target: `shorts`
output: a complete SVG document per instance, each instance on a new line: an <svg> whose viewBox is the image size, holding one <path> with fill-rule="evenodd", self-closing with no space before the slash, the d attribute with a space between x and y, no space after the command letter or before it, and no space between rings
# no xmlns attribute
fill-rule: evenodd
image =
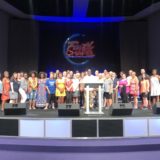
<svg viewBox="0 0 160 160"><path fill-rule="evenodd" d="M50 104L51 102L55 102L56 97L55 94L48 94L47 99L47 103Z"/></svg>
<svg viewBox="0 0 160 160"><path fill-rule="evenodd" d="M104 92L104 98L107 99L112 99L112 94L111 94L108 92Z"/></svg>
<svg viewBox="0 0 160 160"><path fill-rule="evenodd" d="M18 92L14 92L11 91L9 92L10 100L18 100Z"/></svg>
<svg viewBox="0 0 160 160"><path fill-rule="evenodd" d="M29 94L29 100L36 100L37 95L37 91L36 90L32 90Z"/></svg>

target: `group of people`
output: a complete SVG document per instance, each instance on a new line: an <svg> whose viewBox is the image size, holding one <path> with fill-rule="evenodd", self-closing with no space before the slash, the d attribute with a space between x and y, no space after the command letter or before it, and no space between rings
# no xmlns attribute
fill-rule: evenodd
<svg viewBox="0 0 160 160"><path fill-rule="evenodd" d="M102 94L104 107L107 109L112 106L113 103L118 103L118 97L120 96L122 103L127 103L133 101L134 107L136 110L138 107L138 98L142 99L141 107L139 108L145 107L152 108L150 107L159 101L160 91L160 78L158 74L156 69L152 69L152 75L146 74L145 69L140 69L141 75L137 76L135 71L130 70L127 76L125 72L121 71L119 79L115 72L105 70L101 74L97 69L93 75L90 69L83 72L76 71L76 72L69 70L61 72L58 70L55 72L50 72L48 78L46 72L40 72L38 75L34 70L29 74L22 72L14 72L10 78L8 71L5 71L0 81L0 90L2 105L1 110L4 111L4 107L7 102L15 104L20 102L21 103L29 102L29 109L42 108L46 110L49 108L57 108L58 104L65 103L79 103L82 108L85 108L85 99L86 95L85 84L92 83L102 83ZM92 88L89 94L90 100L90 107L92 108L97 106L98 99L97 97L98 93L97 88Z"/></svg>

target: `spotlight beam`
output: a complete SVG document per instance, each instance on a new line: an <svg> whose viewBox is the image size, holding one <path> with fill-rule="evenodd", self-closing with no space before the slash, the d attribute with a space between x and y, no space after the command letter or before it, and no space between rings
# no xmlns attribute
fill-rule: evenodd
<svg viewBox="0 0 160 160"><path fill-rule="evenodd" d="M88 8L89 0L73 0L73 17L86 17Z"/></svg>

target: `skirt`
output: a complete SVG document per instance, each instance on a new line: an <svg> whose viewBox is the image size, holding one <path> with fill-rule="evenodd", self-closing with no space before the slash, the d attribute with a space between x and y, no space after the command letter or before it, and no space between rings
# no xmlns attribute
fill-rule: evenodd
<svg viewBox="0 0 160 160"><path fill-rule="evenodd" d="M73 97L79 97L80 95L79 91L74 91L73 93Z"/></svg>

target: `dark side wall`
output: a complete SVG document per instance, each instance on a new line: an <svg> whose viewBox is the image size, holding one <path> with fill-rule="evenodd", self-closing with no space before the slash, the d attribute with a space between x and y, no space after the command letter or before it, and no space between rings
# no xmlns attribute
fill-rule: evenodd
<svg viewBox="0 0 160 160"><path fill-rule="evenodd" d="M29 20L16 19L12 19L10 22L9 36L8 53L8 67L11 72L16 71L27 71L27 72L31 70L38 70L38 57L39 53L38 38L38 28L37 23Z"/></svg>
<svg viewBox="0 0 160 160"><path fill-rule="evenodd" d="M149 44L148 48L149 46L148 52L149 50L149 56L148 61L149 59L149 63L148 65L150 69L157 68L159 71L160 74L160 11L152 15L148 18L148 40Z"/></svg>
<svg viewBox="0 0 160 160"><path fill-rule="evenodd" d="M121 23L120 26L120 52L121 70L125 71L126 72L130 69L131 69L139 73L140 68L147 68L148 56L148 50L147 31L147 21L141 21L137 22L135 21L133 22L129 22Z"/></svg>
<svg viewBox="0 0 160 160"><path fill-rule="evenodd" d="M8 37L9 21L9 15L1 11L0 12L0 72L2 72L7 69L8 59Z"/></svg>

